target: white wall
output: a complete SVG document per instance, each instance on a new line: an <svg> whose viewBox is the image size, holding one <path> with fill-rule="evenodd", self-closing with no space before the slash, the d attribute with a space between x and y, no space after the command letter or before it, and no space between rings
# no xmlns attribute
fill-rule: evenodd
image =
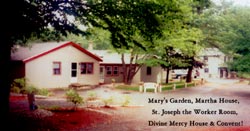
<svg viewBox="0 0 250 131"><path fill-rule="evenodd" d="M85 54L79 50L74 47L70 46L67 46L52 52L46 55L40 57L31 61L27 62L25 66L25 76L29 79L28 83L40 88L51 88L62 87L66 87L70 84L71 72L71 63L73 62L77 62L78 72L77 74L78 78L78 83L82 84L86 84L95 85L99 83L99 62L91 57ZM94 64L94 73L92 74L80 74L80 67L79 63L81 62L93 62ZM53 62L61 62L61 75L53 75Z"/></svg>

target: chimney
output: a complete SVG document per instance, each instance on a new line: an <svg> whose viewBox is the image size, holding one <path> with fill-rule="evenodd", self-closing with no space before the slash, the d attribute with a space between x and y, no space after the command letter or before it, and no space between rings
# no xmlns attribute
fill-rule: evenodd
<svg viewBox="0 0 250 131"><path fill-rule="evenodd" d="M88 46L88 50L93 50L93 41L90 40Z"/></svg>

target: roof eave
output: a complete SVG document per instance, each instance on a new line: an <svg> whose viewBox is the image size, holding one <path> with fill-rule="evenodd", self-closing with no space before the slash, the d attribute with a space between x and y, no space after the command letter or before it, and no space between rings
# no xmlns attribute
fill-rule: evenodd
<svg viewBox="0 0 250 131"><path fill-rule="evenodd" d="M71 45L79 50L84 53L97 60L98 61L102 62L102 59L99 57L86 50L79 45L72 42L68 42L66 43L61 45L57 47L52 49L39 54L25 59L24 58L23 62L26 63L38 58L45 55L57 50L67 46Z"/></svg>

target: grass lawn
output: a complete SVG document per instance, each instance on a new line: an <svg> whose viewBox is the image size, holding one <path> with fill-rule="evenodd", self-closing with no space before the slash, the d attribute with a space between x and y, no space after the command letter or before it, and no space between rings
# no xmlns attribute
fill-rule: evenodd
<svg viewBox="0 0 250 131"><path fill-rule="evenodd" d="M173 82L166 84L162 84L162 91L174 90L173 89L173 85L176 84L176 89L185 88L185 82ZM118 89L132 91L138 91L139 93L139 85L119 85L114 88ZM193 87L194 85L193 81L192 83L188 83L187 86L188 87ZM147 92L152 92L155 90L151 89L148 89Z"/></svg>
<svg viewBox="0 0 250 131"><path fill-rule="evenodd" d="M134 86L128 85L119 85L114 88L124 90L136 91L139 91L139 86L135 86L134 84Z"/></svg>

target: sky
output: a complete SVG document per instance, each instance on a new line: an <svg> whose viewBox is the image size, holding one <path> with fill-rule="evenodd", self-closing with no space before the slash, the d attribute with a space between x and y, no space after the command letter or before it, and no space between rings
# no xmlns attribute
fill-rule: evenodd
<svg viewBox="0 0 250 131"><path fill-rule="evenodd" d="M250 0L225 0L227 1L231 1L235 4L234 5L246 6L250 6ZM218 2L221 0L213 0L212 1Z"/></svg>
<svg viewBox="0 0 250 131"><path fill-rule="evenodd" d="M250 6L250 0L233 0L235 5L241 5L246 6L244 5Z"/></svg>

